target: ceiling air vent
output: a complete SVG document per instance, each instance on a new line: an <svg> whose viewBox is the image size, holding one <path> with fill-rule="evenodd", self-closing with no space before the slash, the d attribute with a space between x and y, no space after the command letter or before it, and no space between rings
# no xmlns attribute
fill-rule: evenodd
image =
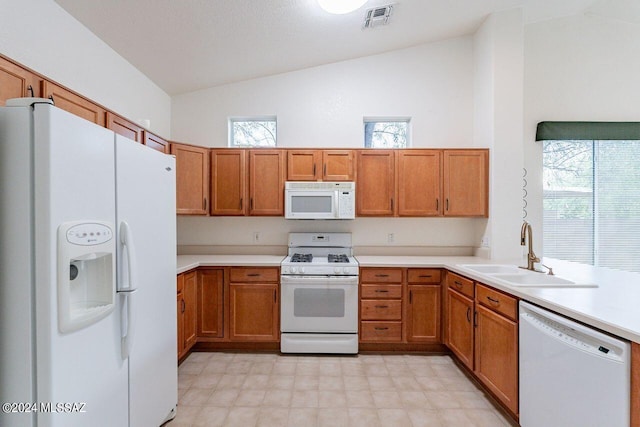
<svg viewBox="0 0 640 427"><path fill-rule="evenodd" d="M366 10L365 17L363 29L368 28L372 28L380 25L384 25L388 24L393 9L393 5L387 5Z"/></svg>

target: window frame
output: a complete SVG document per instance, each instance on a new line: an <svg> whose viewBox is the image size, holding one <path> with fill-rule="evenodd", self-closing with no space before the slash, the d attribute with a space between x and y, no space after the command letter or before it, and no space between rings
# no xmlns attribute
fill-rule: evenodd
<svg viewBox="0 0 640 427"><path fill-rule="evenodd" d="M364 116L362 124L363 138L363 147L366 149L405 149L412 148L412 118L409 116ZM406 123L407 127L406 134L406 145L403 147L379 147L367 146L366 135L366 124L369 123Z"/></svg>
<svg viewBox="0 0 640 427"><path fill-rule="evenodd" d="M248 149L273 148L278 148L278 123L276 115L262 115L260 116L236 116L228 117L227 124L228 122L228 137L227 146L230 148ZM234 124L238 122L275 122L275 140L273 146L247 145L238 145L234 144L234 134L233 130Z"/></svg>

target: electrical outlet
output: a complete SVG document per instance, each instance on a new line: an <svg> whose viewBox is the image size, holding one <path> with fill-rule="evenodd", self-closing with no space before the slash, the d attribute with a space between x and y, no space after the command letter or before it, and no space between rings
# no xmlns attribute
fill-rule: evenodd
<svg viewBox="0 0 640 427"><path fill-rule="evenodd" d="M490 245L490 241L488 236L483 236L481 240L481 246L484 247L489 247Z"/></svg>
<svg viewBox="0 0 640 427"><path fill-rule="evenodd" d="M253 243L256 244L260 243L261 237L261 233L259 232L253 232Z"/></svg>
<svg viewBox="0 0 640 427"><path fill-rule="evenodd" d="M387 238L387 242L390 243L394 243L395 241L395 234L393 233L388 233Z"/></svg>

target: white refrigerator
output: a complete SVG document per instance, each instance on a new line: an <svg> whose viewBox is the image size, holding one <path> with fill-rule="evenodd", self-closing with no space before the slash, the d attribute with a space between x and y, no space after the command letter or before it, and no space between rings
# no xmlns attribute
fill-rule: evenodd
<svg viewBox="0 0 640 427"><path fill-rule="evenodd" d="M175 276L176 269L175 159L132 141L57 108L44 99L21 100L0 109L0 383L0 426L62 426L157 427L175 415L177 388Z"/></svg>

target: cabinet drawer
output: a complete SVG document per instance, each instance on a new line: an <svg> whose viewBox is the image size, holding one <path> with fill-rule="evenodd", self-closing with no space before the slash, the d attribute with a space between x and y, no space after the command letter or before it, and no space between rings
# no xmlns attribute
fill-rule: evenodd
<svg viewBox="0 0 640 427"><path fill-rule="evenodd" d="M370 299L374 298L377 299L382 298L386 299L391 298L402 298L402 286L399 284L382 284L378 285L374 284L362 284L361 287L361 299Z"/></svg>
<svg viewBox="0 0 640 427"><path fill-rule="evenodd" d="M395 341L393 342L401 341L402 337L402 322L377 322L363 321L361 323L360 340L365 341Z"/></svg>
<svg viewBox="0 0 640 427"><path fill-rule="evenodd" d="M401 300L361 300L361 320L401 320L402 304Z"/></svg>
<svg viewBox="0 0 640 427"><path fill-rule="evenodd" d="M446 282L448 287L457 291L471 298L474 298L474 290L473 281L453 273L448 272L447 275Z"/></svg>
<svg viewBox="0 0 640 427"><path fill-rule="evenodd" d="M495 290L481 284L477 284L476 289L476 301L480 304L512 320L517 321L517 307L518 303L516 298Z"/></svg>
<svg viewBox="0 0 640 427"><path fill-rule="evenodd" d="M388 268L363 268L361 271L361 283L402 283L402 269Z"/></svg>
<svg viewBox="0 0 640 427"><path fill-rule="evenodd" d="M279 276L278 268L255 268L233 267L230 271L230 282L278 282Z"/></svg>
<svg viewBox="0 0 640 427"><path fill-rule="evenodd" d="M441 270L437 269L408 269L408 283L440 283L441 279Z"/></svg>

